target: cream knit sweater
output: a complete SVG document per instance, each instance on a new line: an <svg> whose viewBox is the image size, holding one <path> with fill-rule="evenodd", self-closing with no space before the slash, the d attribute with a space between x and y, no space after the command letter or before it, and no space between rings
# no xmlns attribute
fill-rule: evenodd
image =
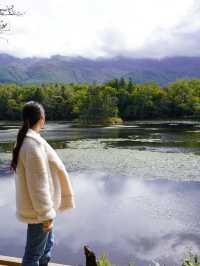
<svg viewBox="0 0 200 266"><path fill-rule="evenodd" d="M55 151L39 133L29 128L22 145L19 153L18 162L15 175L16 201L16 216L21 222L28 223L40 223L45 220L50 219L55 219L57 212L61 212L67 209L75 208L74 194L68 174L63 163Z"/></svg>

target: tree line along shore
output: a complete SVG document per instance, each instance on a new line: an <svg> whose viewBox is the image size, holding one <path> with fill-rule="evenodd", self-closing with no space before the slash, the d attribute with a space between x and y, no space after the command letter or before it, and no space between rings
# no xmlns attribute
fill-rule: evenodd
<svg viewBox="0 0 200 266"><path fill-rule="evenodd" d="M135 83L130 79L128 80L122 79L114 79L105 83L97 84L96 83L90 84L85 83L79 84L69 83L71 84L60 84L56 83L48 84L0 84L0 120L21 120L21 110L25 102L32 100L42 103L46 111L46 119L51 120L67 120L76 121L83 124L119 124L127 121L145 119L183 118L185 117L196 118L200 118L200 79L180 79L164 87L159 86L156 82L148 82L140 84Z"/></svg>

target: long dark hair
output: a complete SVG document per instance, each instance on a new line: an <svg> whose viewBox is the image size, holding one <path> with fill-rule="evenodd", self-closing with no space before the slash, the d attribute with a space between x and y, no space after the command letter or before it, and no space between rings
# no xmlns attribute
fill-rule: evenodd
<svg viewBox="0 0 200 266"><path fill-rule="evenodd" d="M12 170L16 171L16 170L18 159L19 152L22 145L24 139L29 128L32 128L40 119L43 113L44 115L45 113L45 111L43 105L35 101L29 101L23 106L22 113L23 124L19 130L17 136L17 140L12 152L12 159L10 165L10 170Z"/></svg>

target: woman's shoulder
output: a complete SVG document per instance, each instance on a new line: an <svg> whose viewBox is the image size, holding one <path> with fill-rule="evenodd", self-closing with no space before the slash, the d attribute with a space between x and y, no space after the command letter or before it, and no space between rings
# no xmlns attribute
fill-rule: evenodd
<svg viewBox="0 0 200 266"><path fill-rule="evenodd" d="M25 137L24 141L20 149L20 158L23 162L25 165L28 161L28 164L32 164L37 163L41 160L45 160L46 156L46 150L44 144L41 143L32 138Z"/></svg>
<svg viewBox="0 0 200 266"><path fill-rule="evenodd" d="M41 140L40 142L34 138L33 138L26 136L24 139L23 143L20 150L21 150L22 154L24 152L28 152L26 151L30 152L34 151L36 149L40 149L42 145L42 144Z"/></svg>

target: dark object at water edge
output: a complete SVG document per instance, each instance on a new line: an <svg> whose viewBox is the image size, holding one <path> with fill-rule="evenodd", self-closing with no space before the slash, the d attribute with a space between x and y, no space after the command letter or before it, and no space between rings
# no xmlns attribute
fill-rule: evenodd
<svg viewBox="0 0 200 266"><path fill-rule="evenodd" d="M86 259L86 266L98 266L95 253L90 249L89 248L88 246L84 246L84 252Z"/></svg>

